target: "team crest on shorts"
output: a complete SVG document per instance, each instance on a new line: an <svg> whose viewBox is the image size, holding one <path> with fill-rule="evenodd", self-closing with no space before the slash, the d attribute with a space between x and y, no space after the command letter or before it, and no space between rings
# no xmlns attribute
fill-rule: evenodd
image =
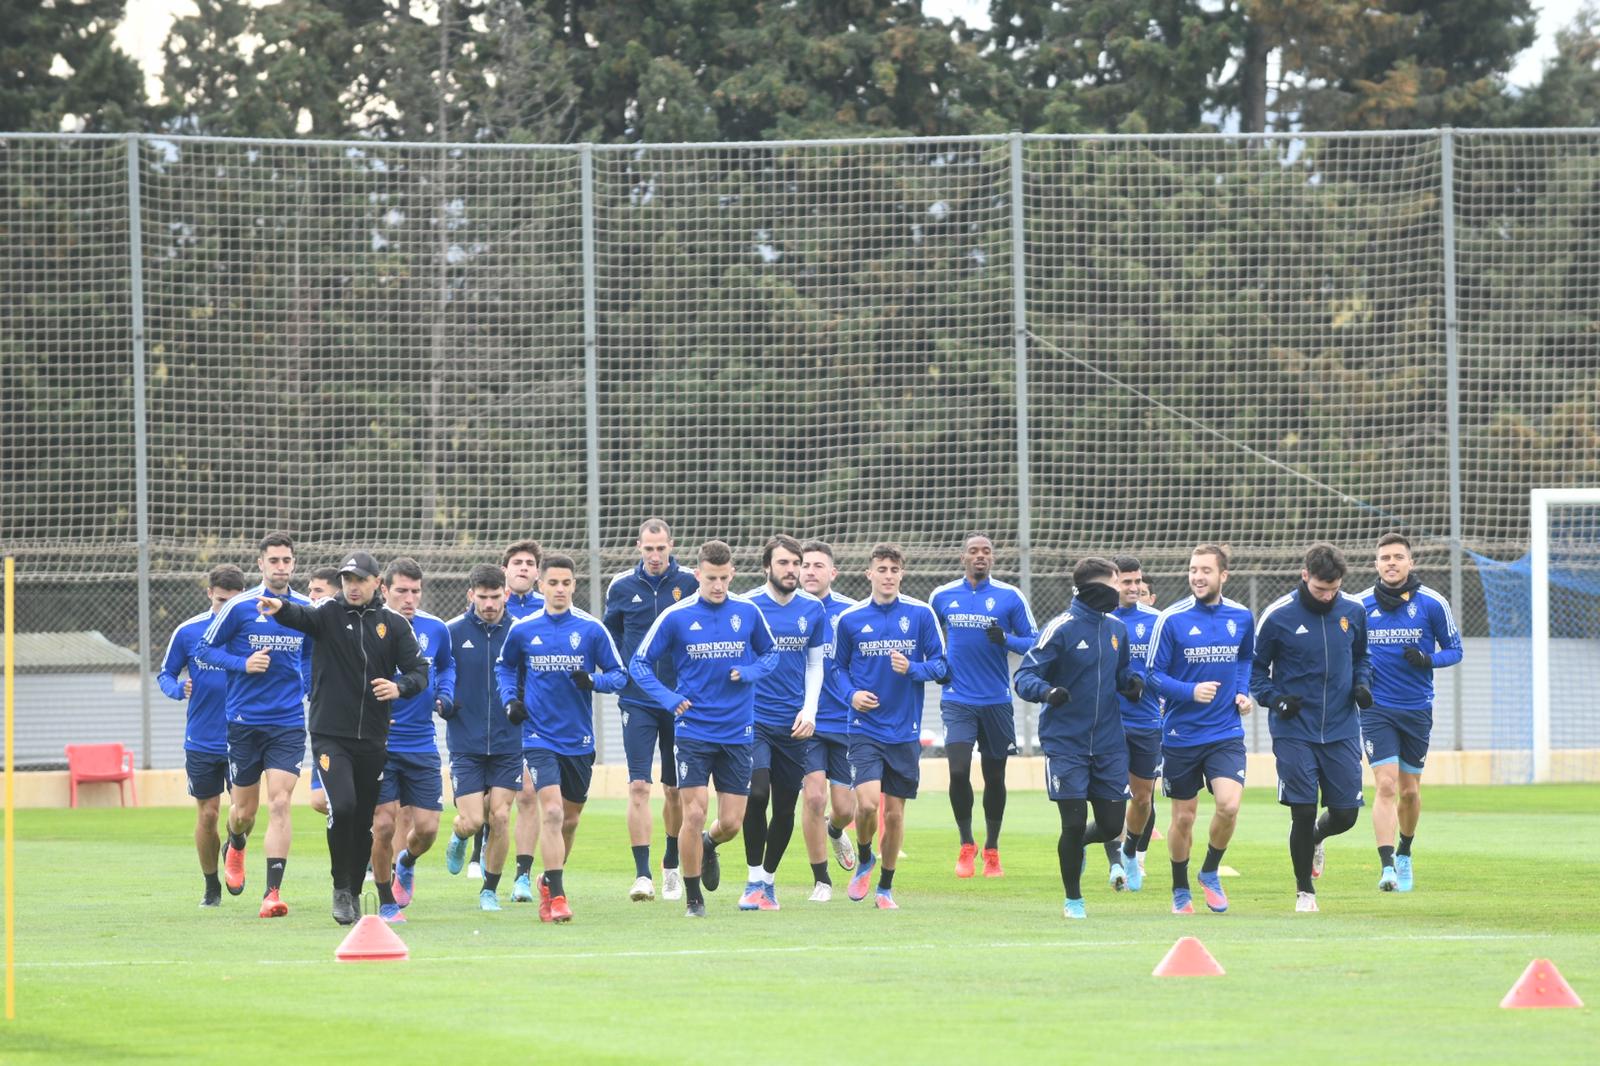
<svg viewBox="0 0 1600 1066"><path fill-rule="evenodd" d="M1237 635L1237 623L1231 619L1226 622L1226 627L1231 637Z"/></svg>
<svg viewBox="0 0 1600 1066"><path fill-rule="evenodd" d="M1349 619L1346 617L1341 617L1340 620L1341 629L1345 632L1349 632Z"/></svg>
<svg viewBox="0 0 1600 1066"><path fill-rule="evenodd" d="M572 632L569 637L569 643L572 649L576 651L579 647L581 643L581 635L577 632Z"/></svg>
<svg viewBox="0 0 1600 1066"><path fill-rule="evenodd" d="M330 760L328 755L325 753L319 756L318 761L321 770L325 772L329 770L330 766Z"/></svg>
<svg viewBox="0 0 1600 1066"><path fill-rule="evenodd" d="M376 634L381 639L385 638L387 633L387 627L385 623L379 622L376 627Z"/></svg>
<svg viewBox="0 0 1600 1066"><path fill-rule="evenodd" d="M903 634L904 633L908 633L910 627L909 618L902 616L899 620L899 626Z"/></svg>
<svg viewBox="0 0 1600 1066"><path fill-rule="evenodd" d="M730 623L732 628L735 633L739 632L742 627L742 619L738 614L731 617Z"/></svg>

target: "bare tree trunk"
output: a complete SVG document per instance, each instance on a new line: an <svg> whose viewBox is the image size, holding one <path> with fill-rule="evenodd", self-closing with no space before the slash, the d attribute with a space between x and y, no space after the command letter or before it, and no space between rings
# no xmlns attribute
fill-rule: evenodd
<svg viewBox="0 0 1600 1066"><path fill-rule="evenodd" d="M1262 29L1252 21L1247 21L1244 49L1240 70L1241 98L1241 131L1247 133L1265 132L1266 114L1268 49Z"/></svg>

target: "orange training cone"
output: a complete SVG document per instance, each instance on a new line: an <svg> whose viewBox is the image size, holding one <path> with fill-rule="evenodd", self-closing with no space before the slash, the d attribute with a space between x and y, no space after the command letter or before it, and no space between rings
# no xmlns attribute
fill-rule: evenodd
<svg viewBox="0 0 1600 1066"><path fill-rule="evenodd" d="M1549 959L1534 959L1500 1002L1500 1008L1549 1008L1582 1007L1583 1003Z"/></svg>
<svg viewBox="0 0 1600 1066"><path fill-rule="evenodd" d="M388 924L375 914L370 914L361 918L336 950L335 955L337 962L404 961L409 957L409 949Z"/></svg>
<svg viewBox="0 0 1600 1066"><path fill-rule="evenodd" d="M1165 838L1159 829L1153 829L1151 837L1152 841L1159 841Z"/></svg>
<svg viewBox="0 0 1600 1066"><path fill-rule="evenodd" d="M1179 939L1153 971L1153 976L1174 977L1207 976L1219 976L1225 973L1224 969L1196 937L1186 936Z"/></svg>

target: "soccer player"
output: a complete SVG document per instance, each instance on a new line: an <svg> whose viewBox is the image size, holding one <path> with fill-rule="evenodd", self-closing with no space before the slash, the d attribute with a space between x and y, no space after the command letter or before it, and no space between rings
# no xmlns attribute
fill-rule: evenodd
<svg viewBox="0 0 1600 1066"><path fill-rule="evenodd" d="M759 610L747 600L729 594L729 583L735 572L729 545L714 539L700 546L697 574L698 592L663 610L641 642L630 663L631 677L655 703L678 717L673 749L683 815L679 838L688 917L705 917L701 864L706 891L715 891L721 880L716 847L738 835L750 789L755 686L777 666L777 646ZM675 689L661 682L654 665L664 659L673 666ZM717 816L707 829L708 783L714 781L717 792Z"/></svg>
<svg viewBox="0 0 1600 1066"><path fill-rule="evenodd" d="M308 581L306 596L314 604L334 596L339 592L339 578L337 568L332 566L321 566L312 571ZM317 766L313 760L311 775L309 805L316 811L325 816L328 812L328 804ZM309 661L309 653L304 657Z"/></svg>
<svg viewBox="0 0 1600 1066"><path fill-rule="evenodd" d="M921 724L925 683L950 680L944 641L932 609L926 602L899 594L904 574L904 554L896 544L880 543L873 547L867 572L872 596L840 613L829 653L836 689L853 710L850 725L850 761L857 802L856 813L858 865L846 893L855 902L866 898L877 861L871 846L881 804L883 813L882 860L875 897L877 909L899 909L892 895L895 862L904 838L905 801L915 798L920 780Z"/></svg>
<svg viewBox="0 0 1600 1066"><path fill-rule="evenodd" d="M1215 544L1202 544L1193 550L1187 575L1192 595L1171 605L1159 615L1150 643L1145 682L1166 700L1163 724L1163 790L1173 802L1167 841L1172 869L1173 913L1194 913L1187 871L1201 783L1213 794L1215 807L1209 830L1209 845L1199 877L1207 907L1218 914L1229 906L1217 871L1235 828L1247 766L1241 717L1250 713L1249 679L1254 649L1254 623L1248 608L1221 595L1228 576L1227 549Z"/></svg>
<svg viewBox="0 0 1600 1066"><path fill-rule="evenodd" d="M817 719L803 790L802 830L816 882L809 902L829 902L832 897L832 881L827 872L826 849L830 842L837 862L846 872L856 869L856 851L845 830L853 820L855 811L854 794L850 784L849 751L849 706L827 682L828 672L825 662L823 691L819 694ZM825 644L832 642L839 613L858 602L834 592L831 586L839 573L831 546L817 539L802 544L801 586L824 605L829 629Z"/></svg>
<svg viewBox="0 0 1600 1066"><path fill-rule="evenodd" d="M1119 603L1116 568L1110 560L1091 556L1080 561L1072 571L1076 593L1067 611L1050 621L1016 672L1013 683L1018 695L1041 704L1038 722L1039 739L1046 756L1047 794L1057 805L1061 824L1057 855L1065 891L1064 916L1073 920L1087 917L1081 887L1086 842L1114 843L1123 826L1128 786L1129 749L1123 732L1120 698L1137 701L1142 693L1142 679L1131 669L1127 627L1113 614ZM1088 806L1093 804L1095 820L1087 824Z"/></svg>
<svg viewBox="0 0 1600 1066"><path fill-rule="evenodd" d="M1112 888L1140 891L1143 880L1143 858L1155 826L1154 785L1162 768L1160 700L1154 688L1142 688L1138 700L1120 696L1122 724L1129 757L1128 784L1128 806L1123 840L1106 842ZM1130 555L1118 555L1111 560L1118 572L1119 607L1112 614L1126 627L1131 669L1143 680L1148 649L1159 612L1142 600L1140 589L1145 588L1140 560Z"/></svg>
<svg viewBox="0 0 1600 1066"><path fill-rule="evenodd" d="M652 760L659 748L663 791L663 820L666 836L662 875L662 897L668 901L682 898L678 845L682 814L673 750L676 724L672 712L658 707L635 680L618 696L629 782L627 823L636 875L628 896L636 902L655 899L650 856L652 821L650 806ZM698 586L694 573L680 567L672 554L673 542L669 524L658 518L648 518L641 526L636 543L641 562L611 578L606 595L603 621L619 647L624 663L629 663L643 639L663 610L696 593ZM658 681L670 688L675 682L670 661L651 664Z"/></svg>
<svg viewBox="0 0 1600 1066"><path fill-rule="evenodd" d="M469 843L487 823L491 830L483 855L479 905L483 911L499 911L498 888L509 843L509 811L522 783L521 729L505 715L494 672L512 623L505 612L506 580L504 569L494 564L479 564L469 574L469 606L465 612L448 623L456 672L455 703L447 717L446 745L449 753L453 801L457 811L446 851L446 869L452 876L460 873L466 862Z"/></svg>
<svg viewBox="0 0 1600 1066"><path fill-rule="evenodd" d="M796 538L780 534L769 539L763 550L764 586L746 596L761 612L778 646L778 663L774 671L755 686L755 725L751 787L743 822L749 876L738 907L742 910L778 910L774 876L793 834L796 803L803 789L810 804L826 802L822 767L813 768L818 699L823 683L824 657L828 638L827 611L820 600L799 588L803 549ZM818 884L828 877L825 858L813 873ZM766 813L769 797L772 805L770 827Z"/></svg>
<svg viewBox="0 0 1600 1066"><path fill-rule="evenodd" d="M381 580L379 565L369 553L357 550L340 565L341 594L314 607L263 595L256 598L257 610L313 638L313 684L308 722L313 754L322 773L330 809L327 832L333 884L332 917L341 925L353 924L361 915L357 898L371 856L374 814L387 757L387 741L392 703L428 690L430 669L422 657L410 625L404 616L384 605L378 592Z"/></svg>
<svg viewBox="0 0 1600 1066"><path fill-rule="evenodd" d="M220 907L222 885L218 875L220 797L228 782L226 699L227 676L224 670L196 657L195 648L221 608L244 590L244 575L236 565L222 564L209 571L206 592L211 608L184 621L172 634L157 681L163 691L172 700L187 700L184 746L188 792L197 802L197 820L194 837L205 885L201 907Z"/></svg>
<svg viewBox="0 0 1600 1066"><path fill-rule="evenodd" d="M1324 840L1352 828L1363 803L1358 709L1372 706L1365 612L1360 600L1340 591L1348 567L1342 554L1330 543L1316 543L1307 548L1298 588L1271 603L1258 620L1250 691L1256 705L1267 708L1279 783L1278 800L1291 810L1290 854L1297 887L1295 912L1318 911L1313 876L1320 876ZM1325 809L1318 817L1319 789Z"/></svg>
<svg viewBox="0 0 1600 1066"><path fill-rule="evenodd" d="M437 838L442 807L442 774L434 724L435 713L447 720L453 711L455 667L449 630L442 619L421 609L424 576L419 564L410 557L393 558L382 573L385 604L409 620L422 656L429 666L430 684L414 696L393 702L385 765L373 821L372 867L383 920L404 923L403 911L414 895L415 861L429 850ZM401 811L408 812L407 825L402 826Z"/></svg>
<svg viewBox="0 0 1600 1066"><path fill-rule="evenodd" d="M543 607L544 602L537 589L542 549L536 540L527 539L508 546L503 554L502 565L506 572L507 594L506 611L513 625ZM531 880L533 856L539 838L540 826L537 796L531 777L524 771L521 785L516 800L517 815L514 830L516 849L516 872L512 895L513 902L533 902L534 896ZM474 839L474 861L481 857L484 833Z"/></svg>
<svg viewBox="0 0 1600 1066"><path fill-rule="evenodd" d="M1372 817L1381 865L1379 890L1409 892L1413 889L1412 846L1420 814L1420 781L1431 737L1434 670L1459 664L1463 655L1462 642L1447 599L1414 576L1410 542L1398 532L1381 536L1376 551L1377 584L1359 594L1365 608L1372 668L1373 706L1362 711L1361 729L1377 789Z"/></svg>
<svg viewBox="0 0 1600 1066"><path fill-rule="evenodd" d="M262 540L257 559L263 582L229 601L216 615L193 651L197 660L228 670L225 703L229 773L231 783L228 839L223 853L225 882L230 893L239 896L245 885L245 847L260 805L261 783L265 779L268 807L266 888L259 913L262 918L283 917L289 912L280 892L292 836L291 803L306 747L304 698L308 682L301 657L310 650L305 634L286 627L256 607L256 598L265 595L308 606L310 602L290 587L295 561L293 539L285 532L271 532Z"/></svg>
<svg viewBox="0 0 1600 1066"><path fill-rule="evenodd" d="M991 577L994 549L990 537L976 532L965 539L962 555L963 577L940 586L930 594L929 601L945 632L951 681L942 689L941 708L949 770L949 797L959 836L959 850L954 872L958 878L972 878L978 851L972 832L971 758L975 744L980 749L984 791L985 837L982 857L984 877L1003 876L998 846L1007 795L1005 773L1008 756L1017 754L1014 707L1010 695L1008 653L1026 654L1033 645L1038 628L1019 588Z"/></svg>
<svg viewBox="0 0 1600 1066"><path fill-rule="evenodd" d="M563 881L563 870L588 793L594 758L592 692L619 692L629 681L611 635L596 618L572 606L576 568L571 557L553 554L544 559L540 586L545 606L513 625L496 666L497 694L511 721L522 729L523 758L535 789L541 813L540 848L545 870L539 880L539 914L541 921L567 922L572 916Z"/></svg>

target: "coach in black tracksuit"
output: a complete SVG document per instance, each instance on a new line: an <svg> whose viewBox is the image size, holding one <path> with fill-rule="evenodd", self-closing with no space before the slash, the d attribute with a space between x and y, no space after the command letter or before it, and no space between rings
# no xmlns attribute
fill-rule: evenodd
<svg viewBox="0 0 1600 1066"><path fill-rule="evenodd" d="M333 881L333 917L342 924L351 924L360 916L356 900L371 854L373 817L386 758L391 701L419 694L429 684L428 668L407 618L383 605L379 596L380 569L369 553L355 552L340 566L342 593L313 607L267 598L260 599L260 608L285 626L314 637L309 727L312 749L329 802L328 835Z"/></svg>

